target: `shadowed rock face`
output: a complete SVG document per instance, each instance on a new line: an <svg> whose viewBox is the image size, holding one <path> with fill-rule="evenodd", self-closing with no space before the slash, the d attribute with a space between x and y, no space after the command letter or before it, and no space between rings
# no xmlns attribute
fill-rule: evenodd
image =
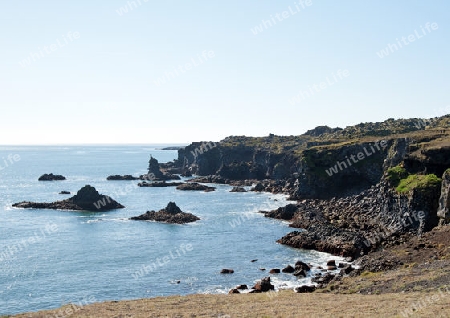
<svg viewBox="0 0 450 318"><path fill-rule="evenodd" d="M95 188L89 185L87 185L78 191L76 195L68 199L51 203L22 202L13 204L13 207L22 208L45 209L72 210L102 212L125 207L108 196L99 194Z"/></svg>
<svg viewBox="0 0 450 318"><path fill-rule="evenodd" d="M182 212L180 208L173 202L169 202L166 208L161 210L157 212L153 211L147 211L146 213L139 216L130 218L132 220L154 221L167 223L180 224L194 222L201 219L196 216L190 213Z"/></svg>
<svg viewBox="0 0 450 318"><path fill-rule="evenodd" d="M443 174L442 180L441 195L439 201L439 205L437 213L437 215L439 218L439 222L441 225L445 224L450 223L450 169Z"/></svg>

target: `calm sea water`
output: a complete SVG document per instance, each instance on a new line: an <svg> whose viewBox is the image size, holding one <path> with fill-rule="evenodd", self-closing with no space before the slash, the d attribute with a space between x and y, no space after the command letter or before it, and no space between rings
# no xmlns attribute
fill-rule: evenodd
<svg viewBox="0 0 450 318"><path fill-rule="evenodd" d="M280 268L299 259L322 266L330 256L324 253L296 250L274 242L290 231L286 223L265 218L256 211L273 209L288 204L284 196L261 193L230 193L231 186L218 185L215 192L185 192L170 188L139 188L136 181L106 181L107 176L113 174L144 174L146 170L150 154L163 163L176 158L178 152L158 150L162 146L120 146L56 147L0 147L0 315L55 308L68 303L84 304L95 301L132 299L148 297L197 293L224 293L238 284L251 284L267 275L259 268ZM12 209L11 204L21 201L52 202L70 197L58 194L63 190L75 192L88 183L101 193L108 194L127 208L105 213ZM139 215L149 210L158 210L165 207L169 201L174 201L184 211L193 213L201 218L197 223L185 225L172 225L150 222L128 221L129 217ZM307 282L309 278L298 280L290 274L272 275L277 288L290 288ZM67 181L51 182L37 182L38 176L49 172L66 176ZM222 268L232 268L236 272L231 275L218 274Z"/></svg>

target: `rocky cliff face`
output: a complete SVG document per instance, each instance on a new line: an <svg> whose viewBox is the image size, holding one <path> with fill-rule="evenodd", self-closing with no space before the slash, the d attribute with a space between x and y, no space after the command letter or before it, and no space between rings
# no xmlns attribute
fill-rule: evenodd
<svg viewBox="0 0 450 318"><path fill-rule="evenodd" d="M447 169L443 175L442 179L441 194L439 200L439 205L437 213L438 219L439 217L439 222L441 225L445 224L450 223L450 169Z"/></svg>
<svg viewBox="0 0 450 318"><path fill-rule="evenodd" d="M233 180L257 179L266 191L289 193L298 202L294 210L290 207L288 213L273 210L266 216L286 219L286 215L292 215L292 227L304 229L293 232L282 238L279 242L290 246L315 249L341 255L357 257L382 246L397 243L429 230L439 223L449 222L450 154L450 115L425 121L416 119L402 120L390 119L384 122L361 124L343 129L322 126L309 131L303 135L283 137L271 135L267 137L253 138L239 136L229 137L211 147L211 143L195 143L181 150L175 165L196 174L207 176L211 180L220 179L229 184ZM395 184L388 173L400 171Z"/></svg>
<svg viewBox="0 0 450 318"><path fill-rule="evenodd" d="M274 153L269 149L259 149L252 146L240 145L231 146L226 143L216 143L214 147L207 146L213 142L206 143L194 143L178 151L178 157L177 164L183 167L183 171L187 170L192 173L201 176L216 175L226 179L235 180L255 179L260 180L267 178L273 178L282 179L288 177L293 171L289 168L295 164L295 158L287 154L280 154Z"/></svg>

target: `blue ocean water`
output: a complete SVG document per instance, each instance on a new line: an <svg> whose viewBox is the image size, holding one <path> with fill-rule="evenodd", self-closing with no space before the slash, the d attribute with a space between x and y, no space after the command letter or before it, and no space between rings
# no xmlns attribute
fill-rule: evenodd
<svg viewBox="0 0 450 318"><path fill-rule="evenodd" d="M286 222L264 218L258 211L272 209L288 204L286 196L263 193L230 193L231 186L219 185L214 193L179 191L174 188L139 188L136 181L107 181L106 176L113 174L144 174L146 170L150 154L162 163L176 159L177 152L160 150L161 146L96 146L10 147L2 146L0 150L0 314L9 314L55 308L68 303L84 304L95 301L132 299L171 295L184 295L194 293L224 293L239 284L252 284L266 275L269 268L280 268L300 260L322 266L331 256L324 253L296 250L274 242L290 231ZM63 189L74 193L87 183L93 186L101 193L109 195L127 208L104 213L15 209L10 206L19 201L51 202L71 197L59 194ZM198 222L185 225L174 225L128 220L149 210L158 210L165 207L169 201L174 201L184 211L193 213L202 219ZM290 288L308 282L309 278L298 279L286 273L271 276L277 288ZM63 174L68 180L53 182L38 182L38 177L45 173ZM222 268L232 268L236 273L229 275L219 274Z"/></svg>

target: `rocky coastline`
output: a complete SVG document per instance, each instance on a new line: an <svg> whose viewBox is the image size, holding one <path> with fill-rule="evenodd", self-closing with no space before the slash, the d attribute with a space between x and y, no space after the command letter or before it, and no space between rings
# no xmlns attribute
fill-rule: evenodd
<svg viewBox="0 0 450 318"><path fill-rule="evenodd" d="M450 196L450 135L447 129L450 125L450 115L434 119L428 127L414 125L421 119L388 120L380 123L369 123L342 128L317 127L300 136L285 137L272 135L258 138L244 137L229 137L216 144L214 148L198 153L197 149L202 144L194 143L179 151L178 159L171 163L162 164L162 169L198 175L192 182L227 184L237 187L253 185L252 191L261 191L285 194L298 203L273 211L262 211L265 216L290 221L290 227L299 229L279 239L279 243L298 248L311 249L356 259L383 248L404 243L433 229L439 224L447 224L449 220Z"/></svg>

